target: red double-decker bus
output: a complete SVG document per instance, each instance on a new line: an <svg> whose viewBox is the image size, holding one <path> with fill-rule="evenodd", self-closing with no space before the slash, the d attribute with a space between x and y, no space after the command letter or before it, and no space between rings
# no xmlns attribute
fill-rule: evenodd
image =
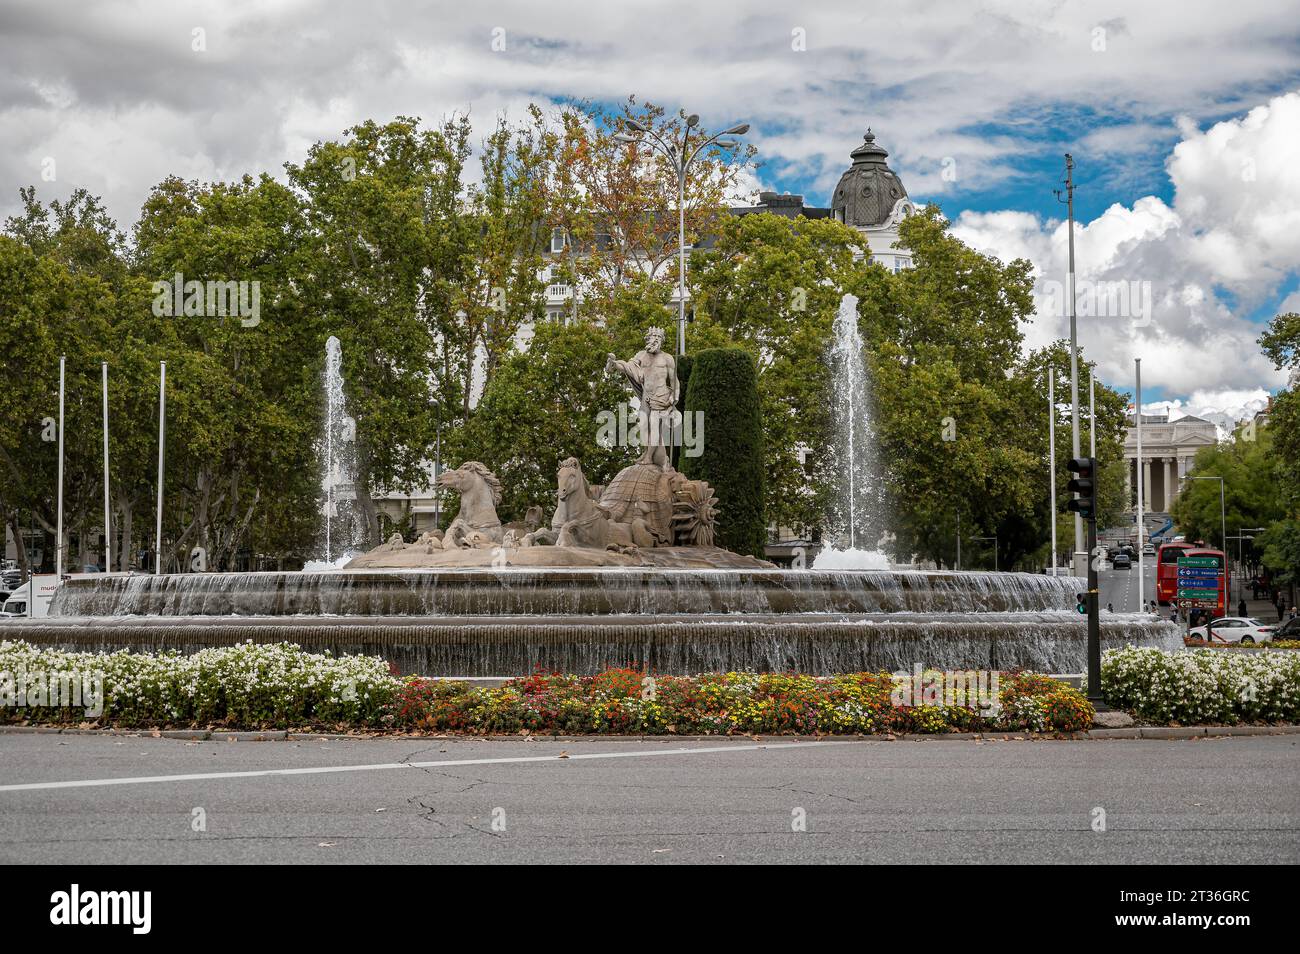
<svg viewBox="0 0 1300 954"><path fill-rule="evenodd" d="M1156 586L1158 603L1162 606L1170 605L1177 594L1177 560L1180 555L1185 555L1187 551L1194 549L1195 545L1182 541L1161 544L1156 552L1157 572Z"/></svg>
<svg viewBox="0 0 1300 954"><path fill-rule="evenodd" d="M1210 614L1208 619L1212 620L1226 615L1229 582L1225 570L1225 555L1223 551L1201 547L1193 547L1178 554L1183 558L1202 558L1211 560L1218 570L1216 587L1217 597L1213 606L1204 605L1204 601L1198 601L1194 604L1190 601L1184 601L1189 605L1197 605ZM1177 572L1177 562L1174 563L1175 579ZM1177 597L1176 585L1174 597Z"/></svg>

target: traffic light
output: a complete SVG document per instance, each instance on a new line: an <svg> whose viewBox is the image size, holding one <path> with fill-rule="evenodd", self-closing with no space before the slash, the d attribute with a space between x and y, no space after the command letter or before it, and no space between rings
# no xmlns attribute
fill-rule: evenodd
<svg viewBox="0 0 1300 954"><path fill-rule="evenodd" d="M1078 593L1076 596L1076 611L1082 615L1087 614L1087 595L1083 593Z"/></svg>
<svg viewBox="0 0 1300 954"><path fill-rule="evenodd" d="M1067 465L1068 470L1076 476L1070 480L1067 486L1068 491L1079 495L1067 502L1067 509L1077 513L1086 518L1092 518L1095 510L1095 479L1096 461L1091 458L1072 458Z"/></svg>

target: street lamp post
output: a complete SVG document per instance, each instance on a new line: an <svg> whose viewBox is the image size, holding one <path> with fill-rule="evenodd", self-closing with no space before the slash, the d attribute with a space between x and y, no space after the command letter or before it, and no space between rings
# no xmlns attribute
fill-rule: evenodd
<svg viewBox="0 0 1300 954"><path fill-rule="evenodd" d="M1239 597L1244 599L1244 574L1242 570L1243 562L1243 541L1246 539L1254 539L1253 533L1262 532L1268 529L1263 527L1255 527L1253 528L1239 528L1239 532L1237 536L1239 555L1238 559L1239 581ZM1249 532L1252 535L1245 535Z"/></svg>
<svg viewBox="0 0 1300 954"><path fill-rule="evenodd" d="M1068 291L1070 306L1071 402L1072 408L1072 451L1075 458L1080 458L1080 413L1078 379L1078 347L1073 200L1075 188L1073 177L1074 159L1068 152L1066 156L1065 200L1061 200L1062 190L1054 190L1058 201L1064 201L1068 210ZM1081 575L1089 557L1084 548L1083 517L1075 513L1075 540L1074 567L1076 575Z"/></svg>
<svg viewBox="0 0 1300 954"><path fill-rule="evenodd" d="M1224 582L1225 595L1228 590L1228 578L1226 552L1227 542L1224 478L1220 476L1195 476L1187 475L1184 480L1215 480L1219 482L1220 486L1221 520L1221 537L1225 554L1223 562Z"/></svg>
<svg viewBox="0 0 1300 954"><path fill-rule="evenodd" d="M1226 532L1226 517L1224 489L1224 478L1217 476L1194 476L1188 475L1183 480L1214 480L1219 482L1220 486L1221 520L1221 537L1226 548L1227 537Z"/></svg>
<svg viewBox="0 0 1300 954"><path fill-rule="evenodd" d="M686 127L679 142L668 143L650 127L632 118L627 118L624 124L636 134L618 133L613 137L615 141L626 144L640 144L647 135L651 139L650 145L665 157L676 174L679 228L678 325L678 355L685 355L685 298L686 262L684 212L684 197L686 177L692 163L712 144L725 149L736 148L738 142L720 137L745 135L750 128L748 123L739 124L712 136L692 148L689 140L690 132L699 124L699 115L691 114L686 119Z"/></svg>

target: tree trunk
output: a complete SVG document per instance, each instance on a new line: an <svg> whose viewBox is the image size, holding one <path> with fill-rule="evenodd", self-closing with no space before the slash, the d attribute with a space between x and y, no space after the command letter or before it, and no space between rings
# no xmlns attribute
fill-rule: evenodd
<svg viewBox="0 0 1300 954"><path fill-rule="evenodd" d="M17 544L18 562L22 580L27 580L30 575L26 549L26 542L21 533L21 529L17 519L18 515L17 511L11 511L6 516L6 522Z"/></svg>
<svg viewBox="0 0 1300 954"><path fill-rule="evenodd" d="M121 495L118 500L118 509L120 516L118 526L120 536L118 566L120 570L129 570L134 563L132 542L133 526L133 508L131 498Z"/></svg>

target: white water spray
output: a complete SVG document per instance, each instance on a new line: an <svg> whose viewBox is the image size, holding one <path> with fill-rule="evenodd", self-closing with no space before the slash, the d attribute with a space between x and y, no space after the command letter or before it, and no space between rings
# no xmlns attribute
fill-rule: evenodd
<svg viewBox="0 0 1300 954"><path fill-rule="evenodd" d="M834 453L839 480L831 542L814 559L814 569L888 569L888 556L874 547L885 532L883 480L876 447L870 397L870 380L863 354L864 345L858 326L857 297L844 295L833 327L834 339L830 353L834 402L837 413Z"/></svg>
<svg viewBox="0 0 1300 954"><path fill-rule="evenodd" d="M327 338L324 386L326 409L321 451L322 455L323 527L324 544L323 551L324 564L339 564L350 557L359 544L360 523L355 512L355 484L354 461L355 421L346 414L346 403L343 384L341 344L337 336Z"/></svg>

